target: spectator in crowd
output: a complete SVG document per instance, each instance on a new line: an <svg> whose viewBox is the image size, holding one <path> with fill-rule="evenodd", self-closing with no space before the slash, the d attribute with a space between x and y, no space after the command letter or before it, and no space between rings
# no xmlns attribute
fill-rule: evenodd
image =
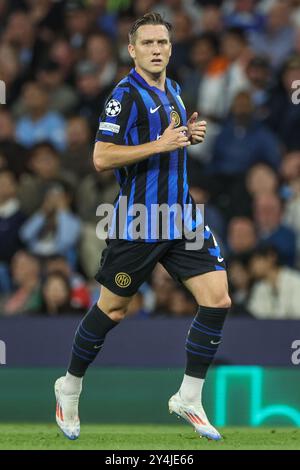
<svg viewBox="0 0 300 470"><path fill-rule="evenodd" d="M278 178L274 169L270 166L263 163L257 163L251 167L247 173L246 180L246 187L248 192L252 198L258 197L263 194L269 194L276 193L279 185Z"/></svg>
<svg viewBox="0 0 300 470"><path fill-rule="evenodd" d="M177 287L175 282L170 276L162 265L158 263L154 269L152 273L151 280L151 284L153 291L154 295L153 310L153 314L158 315L165 315L171 313L170 301Z"/></svg>
<svg viewBox="0 0 300 470"><path fill-rule="evenodd" d="M66 257L73 267L76 263L76 245L79 240L81 225L80 219L71 211L71 196L69 188L57 183L51 187L46 191L43 203L39 210L30 217L21 228L20 235L22 240L31 252L41 257L46 257L60 254Z"/></svg>
<svg viewBox="0 0 300 470"><path fill-rule="evenodd" d="M273 133L261 122L255 119L253 107L250 95L248 91L244 91L237 94L233 104L231 117L224 123L220 132L215 141L213 158L208 167L211 174L213 172L217 196L217 203L222 209L227 218L237 215L249 215L249 195L246 194L244 184L245 173L257 162L265 162L275 169L277 169L280 163L280 151L278 141Z"/></svg>
<svg viewBox="0 0 300 470"><path fill-rule="evenodd" d="M34 147L31 151L28 168L32 173L25 173L20 180L19 191L19 196L22 208L26 214L31 214L39 208L44 197L44 193L48 186L58 181L65 183L73 187L76 181L74 176L69 170L61 169L60 155L50 142L44 141Z"/></svg>
<svg viewBox="0 0 300 470"><path fill-rule="evenodd" d="M181 318L190 316L194 316L197 309L197 305L194 299L191 295L187 289L182 286L177 286L172 295L170 299L170 312L172 316Z"/></svg>
<svg viewBox="0 0 300 470"><path fill-rule="evenodd" d="M194 110L195 104L195 96L197 101L197 108L203 117L213 119L218 119L223 116L224 112L222 92L223 90L223 75L228 63L219 56L219 41L217 37L214 33L206 32L195 38L191 46L190 58L191 66L189 73L186 73L186 77L183 81L182 87L184 100L189 111Z"/></svg>
<svg viewBox="0 0 300 470"><path fill-rule="evenodd" d="M102 87L104 88L111 85L114 80L117 68L117 64L114 55L112 46L112 42L108 35L106 35L103 33L97 33L90 36L87 43L87 60L95 66L97 71L98 80Z"/></svg>
<svg viewBox="0 0 300 470"><path fill-rule="evenodd" d="M229 223L228 228L228 236L227 241L228 251L230 256L235 255L241 255L247 253L251 251L256 247L257 241L257 237L255 228L254 224L252 220L246 217L233 217Z"/></svg>
<svg viewBox="0 0 300 470"><path fill-rule="evenodd" d="M63 115L68 115L75 109L78 99L76 94L71 85L64 83L63 73L58 63L50 60L47 60L39 66L36 75L37 81L48 95L48 109ZM20 117L26 113L26 104L23 96L13 105L13 112L15 117Z"/></svg>
<svg viewBox="0 0 300 470"><path fill-rule="evenodd" d="M300 151L288 153L285 157L282 164L281 173L284 184L281 189L282 196L286 199L283 218L285 224L289 227L296 233L297 241L297 266L300 267Z"/></svg>
<svg viewBox="0 0 300 470"><path fill-rule="evenodd" d="M231 217L238 216L245 216L253 219L253 200L258 196L262 194L277 193L279 185L278 177L275 170L270 166L263 163L256 163L247 171L246 175L239 180L234 186L231 195L231 203L230 207Z"/></svg>
<svg viewBox="0 0 300 470"><path fill-rule="evenodd" d="M217 6L216 2L212 3L208 2L208 4L203 6L201 15L198 20L195 26L196 31L213 33L216 34L221 35L224 28L224 20L221 9Z"/></svg>
<svg viewBox="0 0 300 470"><path fill-rule="evenodd" d="M5 161L5 166L11 170L17 177L21 176L25 172L28 162L28 153L26 149L22 146L20 144L16 143L14 138L15 134L15 127L13 119L9 111L5 107L0 107L0 153Z"/></svg>
<svg viewBox="0 0 300 470"><path fill-rule="evenodd" d="M66 137L65 132L65 119L59 114L49 110L49 100L47 92L42 85L37 82L30 82L25 85L23 90L22 97L26 110L26 114L17 120L16 129L16 141L28 148L32 148L35 144L47 139L52 142L55 147L60 151L64 150Z"/></svg>
<svg viewBox="0 0 300 470"><path fill-rule="evenodd" d="M280 265L277 250L271 246L263 246L253 254L250 263L250 272L255 282L252 289L248 303L248 307L251 313L256 317L262 319L300 319L299 309L300 295L300 274L294 270Z"/></svg>
<svg viewBox="0 0 300 470"><path fill-rule="evenodd" d="M42 301L40 310L39 314L40 313L50 316L56 316L62 314L74 313L78 313L82 314L85 310L77 307L72 304L71 293L71 286L69 281L67 277L60 272L53 272L47 276L43 284L42 289Z"/></svg>
<svg viewBox="0 0 300 470"><path fill-rule="evenodd" d="M290 266L294 266L296 258L296 237L294 231L283 223L283 209L282 202L276 194L264 194L257 197L254 201L254 219L256 226L259 241L268 244L272 244L278 251L280 257L280 261Z"/></svg>
<svg viewBox="0 0 300 470"><path fill-rule="evenodd" d="M188 57L187 50L189 50L193 32L193 23L191 18L188 13L180 9L174 13L173 18L173 24L174 32L172 50L173 52L168 66L169 70L169 76L171 76L175 79L181 81L181 77L178 73L179 69L183 72L188 66Z"/></svg>
<svg viewBox="0 0 300 470"><path fill-rule="evenodd" d="M196 102L196 108L199 112L202 118L208 122L206 137L200 148L196 149L196 146L191 146L188 151L190 156L196 160L205 163L209 162L212 158L214 142L220 128L218 123L224 114L224 101L223 96L224 74L227 67L227 61L219 55L219 38L212 32L206 32L198 36L194 39L190 48L190 62L191 66L190 70L185 70L185 75L182 82L182 94L188 113L194 111Z"/></svg>
<svg viewBox="0 0 300 470"><path fill-rule="evenodd" d="M202 181L200 180L198 185L194 184L190 186L190 193L192 197L196 204L204 204L204 221L205 225L208 225L213 232L220 240L224 239L225 233L225 222L222 214L218 208L211 202L210 181L205 181L203 177Z"/></svg>
<svg viewBox="0 0 300 470"><path fill-rule="evenodd" d="M250 254L246 253L231 257L228 264L228 278L229 286L231 294L232 301L231 316L242 316L249 315L248 307L247 306L249 295L251 283L251 279L249 270L248 265L248 261L249 255Z"/></svg>
<svg viewBox="0 0 300 470"><path fill-rule="evenodd" d="M83 276L71 269L71 267L66 258L62 256L53 256L45 261L44 271L46 276L47 277L53 273L60 273L69 280L71 291L71 305L77 308L88 309L91 305L91 296L87 285Z"/></svg>
<svg viewBox="0 0 300 470"><path fill-rule="evenodd" d="M248 91L243 91L238 93L234 100L232 108L232 117L223 126L220 133L215 142L214 157L212 163L213 173L226 176L237 176L247 171L255 162L265 162L277 169L280 162L280 151L277 139L273 133L260 122L255 119L253 106L251 97Z"/></svg>
<svg viewBox="0 0 300 470"><path fill-rule="evenodd" d="M27 9L30 4L29 16L32 22L38 27L39 31L39 35L47 44L54 39L56 33L60 31L63 27L63 6L64 2L60 1L44 0L37 2L29 0L25 1L27 4Z"/></svg>
<svg viewBox="0 0 300 470"><path fill-rule="evenodd" d="M1 309L4 315L10 316L25 313L33 313L39 310L41 305L40 277L41 269L38 259L33 255L25 251L18 251L13 257L11 265L11 272L13 288L12 294L4 301Z"/></svg>
<svg viewBox="0 0 300 470"><path fill-rule="evenodd" d="M263 31L265 24L265 18L263 14L256 10L257 0L237 0L233 2L232 9L225 17L225 24L229 27L237 27L241 28L247 32L253 33L257 33Z"/></svg>
<svg viewBox="0 0 300 470"><path fill-rule="evenodd" d="M79 101L76 110L79 115L87 119L91 128L93 135L95 135L99 125L99 120L100 110L103 109L105 102L111 89L105 88L100 81L99 78L97 67L94 63L87 61L83 61L78 64L76 70L76 82L79 94Z"/></svg>
<svg viewBox="0 0 300 470"><path fill-rule="evenodd" d="M92 28L94 20L90 11L87 6L83 0L67 0L65 3L65 22L64 22L68 37L70 43L73 49L77 49L79 52L85 46L87 37Z"/></svg>
<svg viewBox="0 0 300 470"><path fill-rule="evenodd" d="M79 255L82 268L85 274L89 279L93 278L98 268L102 251L106 246L105 240L107 237L107 233L100 233L96 234L96 226L100 219L97 215L97 208L102 203L113 204L119 190L120 189L112 170L100 173L94 172L84 178L79 185L75 195L75 199L77 211L83 222L82 226L80 246L79 251Z"/></svg>
<svg viewBox="0 0 300 470"><path fill-rule="evenodd" d="M20 209L20 203L17 197L17 183L16 178L10 170L3 168L5 169L0 170L0 263L4 263L6 264L10 262L12 257L21 246L21 242L19 238L19 230L25 220L25 216Z"/></svg>
<svg viewBox="0 0 300 470"><path fill-rule="evenodd" d="M128 55L128 33L134 21L134 18L130 12L119 16L117 20L117 27L115 33L117 35L116 40L116 47L115 49L117 54L118 66L120 63L129 65L131 69L132 63ZM125 73L123 77L127 74ZM115 81L118 83L118 80Z"/></svg>
<svg viewBox="0 0 300 470"><path fill-rule="evenodd" d="M77 180L79 180L92 173L95 173L92 156L93 149L92 148L92 138L87 119L79 116L72 116L67 123L67 146L65 151L62 156L61 160L63 169L67 172L71 172L75 175Z"/></svg>
<svg viewBox="0 0 300 470"><path fill-rule="evenodd" d="M14 49L11 45L5 44L0 45L0 79L5 85L5 102L10 106L14 101L17 97L22 84L22 80L21 69L21 65L16 54Z"/></svg>
<svg viewBox="0 0 300 470"><path fill-rule="evenodd" d="M7 168L6 161L6 157L4 156L5 155L0 153L0 170L5 169L3 168Z"/></svg>
<svg viewBox="0 0 300 470"><path fill-rule="evenodd" d="M15 128L13 119L10 113L7 109L1 107L0 110L0 143L8 141L13 141L14 139L14 128Z"/></svg>
<svg viewBox="0 0 300 470"><path fill-rule="evenodd" d="M276 133L280 138L284 146L287 151L300 150L300 134L298 131L298 124L300 120L300 106L295 105L293 101L292 96L295 91L293 85L295 81L299 80L300 74L300 55L288 58L283 67L281 83L280 87L273 93L270 102L270 108L269 125ZM277 119L279 115L281 119Z"/></svg>
<svg viewBox="0 0 300 470"><path fill-rule="evenodd" d="M282 178L284 184L290 195L292 189L293 183L300 178L300 150L298 151L294 151L286 153L283 158L280 170L280 175Z"/></svg>
<svg viewBox="0 0 300 470"><path fill-rule="evenodd" d="M3 43L11 46L16 53L19 62L21 66L20 72L25 79L32 78L32 77L36 71L37 66L46 51L46 45L44 41L37 36L37 30L29 14L21 10L14 10L8 18L8 20L2 38Z"/></svg>
<svg viewBox="0 0 300 470"><path fill-rule="evenodd" d="M127 316L137 318L148 318L150 312L145 308L144 297L142 293L143 292L138 291L133 297L128 307L127 314Z"/></svg>
<svg viewBox="0 0 300 470"><path fill-rule="evenodd" d="M126 62L119 62L115 77L114 84L116 84L120 82L125 76L129 74L132 67L131 64L125 61Z"/></svg>
<svg viewBox="0 0 300 470"><path fill-rule="evenodd" d="M295 35L295 31L291 22L291 9L290 2L276 0L271 7L266 18L266 26L263 32L251 35L251 43L253 47L258 54L264 54L268 56L271 61L273 67L278 69L282 64L286 57L290 55L293 49Z"/></svg>
<svg viewBox="0 0 300 470"><path fill-rule="evenodd" d="M246 68L246 74L248 82L248 87L251 94L252 101L255 111L255 117L260 120L266 121L269 116L270 110L271 89L272 83L271 79L272 75L271 66L269 59L262 56L254 56L249 62Z"/></svg>
<svg viewBox="0 0 300 470"><path fill-rule="evenodd" d="M6 20L9 11L9 7L8 0L1 0L0 3L0 34L1 34L4 28L5 22L5 18Z"/></svg>
<svg viewBox="0 0 300 470"><path fill-rule="evenodd" d="M96 213L98 205L104 203L113 204L119 190L119 186L112 170L109 170L104 172L98 173L94 172L82 179L81 183L78 186L75 197L77 211L83 221L94 223L99 220Z"/></svg>
<svg viewBox="0 0 300 470"><path fill-rule="evenodd" d="M49 97L49 109L66 116L70 115L76 107L78 99L77 95L71 85L64 83L64 78L63 73L58 63L48 60L40 66L37 72L37 80L44 88L47 92Z"/></svg>
<svg viewBox="0 0 300 470"><path fill-rule="evenodd" d="M246 34L242 28L234 27L225 29L222 39L222 53L228 62L228 66L223 77L224 83L222 92L223 104L223 118L230 111L234 99L241 90L247 89L248 83L246 73L246 69L250 59L254 55L250 48Z"/></svg>
<svg viewBox="0 0 300 470"><path fill-rule="evenodd" d="M63 37L58 37L51 44L49 54L49 59L59 65L60 72L64 80L64 82L73 85L74 79L74 68L76 60L76 55L75 51L71 46L67 39Z"/></svg>
<svg viewBox="0 0 300 470"><path fill-rule="evenodd" d="M159 11L156 9L160 6L157 0L142 0L138 2L131 2L133 1L127 2L130 4L129 7L127 3L127 6L126 11L130 13L133 17L138 17L142 16L148 12L151 11Z"/></svg>
<svg viewBox="0 0 300 470"><path fill-rule="evenodd" d="M294 25L298 27L300 27L300 5L299 0L293 0L292 3L292 20Z"/></svg>
<svg viewBox="0 0 300 470"><path fill-rule="evenodd" d="M96 19L96 25L99 30L103 31L107 34L114 38L115 38L118 29L117 22L117 16L118 18L117 12L109 10L108 5L109 7L107 0L94 0L90 2L92 18ZM118 16L123 16L122 14Z"/></svg>

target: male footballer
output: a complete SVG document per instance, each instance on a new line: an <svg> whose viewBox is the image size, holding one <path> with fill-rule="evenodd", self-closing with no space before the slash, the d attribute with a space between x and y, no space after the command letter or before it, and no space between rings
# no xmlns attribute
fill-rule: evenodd
<svg viewBox="0 0 300 470"><path fill-rule="evenodd" d="M107 333L119 324L124 318L131 299L151 273L157 262L161 263L173 278L185 285L197 302L198 310L189 330L186 341L186 368L180 388L169 400L169 410L187 420L201 436L216 440L221 438L220 434L209 422L202 405L202 390L207 372L221 341L223 324L231 303L228 293L227 278L224 261L214 237L208 226L203 227L203 244L196 249L188 249L186 234L179 231L178 218L185 218L184 206L191 206L192 227L197 227L195 204L189 193L187 174L187 146L201 143L205 137L206 125L205 121L197 121L198 113L194 112L188 120L180 92L180 86L174 81L166 77L166 70L171 54L171 25L158 14L151 12L136 20L130 31L128 50L135 67L113 90L101 115L93 156L96 171L114 170L120 186L120 192L114 206L114 212L107 242L96 278L101 285L99 300L88 312L79 325L74 338L71 360L66 375L55 382L57 424L69 439L77 439L80 433L78 408L83 379L87 369L103 346ZM164 237L162 231L158 226L157 207L164 204L175 208L163 222L168 225L168 238ZM146 215L139 233L133 222L133 207L146 207ZM188 225L186 220L181 220L183 226Z"/></svg>

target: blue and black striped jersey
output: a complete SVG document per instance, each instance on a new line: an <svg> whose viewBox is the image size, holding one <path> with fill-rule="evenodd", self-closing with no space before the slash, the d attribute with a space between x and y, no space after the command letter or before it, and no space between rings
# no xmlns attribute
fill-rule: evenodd
<svg viewBox="0 0 300 470"><path fill-rule="evenodd" d="M116 86L107 100L105 107L101 115L96 140L121 145L139 145L159 139L173 118L176 126L187 125L186 111L180 95L180 87L176 82L167 78L164 91L148 84L133 68L130 73ZM150 217L151 211L151 206L166 204L170 207L175 204L183 208L185 204L190 205L189 214L185 218L185 225L189 218L192 230L195 210L193 201L189 193L187 175L186 148L159 154L155 154L144 160L115 170L115 174L120 186L120 192L115 204L115 211L112 225L115 231L119 219L118 212L120 208L120 201L122 197L127 196L128 210L125 223L121 230L123 239L132 240L129 228L132 217L130 209L133 204L144 204L150 212L142 241L153 242L162 240L160 233L157 237L153 238L154 229L153 225L157 223L156 217ZM178 235L174 220L176 213L170 211L169 230L168 239L176 239Z"/></svg>

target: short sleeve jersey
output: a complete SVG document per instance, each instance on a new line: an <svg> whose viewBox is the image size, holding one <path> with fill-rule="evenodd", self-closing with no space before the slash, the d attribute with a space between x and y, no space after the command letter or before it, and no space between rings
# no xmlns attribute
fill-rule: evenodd
<svg viewBox="0 0 300 470"><path fill-rule="evenodd" d="M143 230L139 240L149 242L156 242L163 239L159 221L158 208L164 205L173 210L168 212L167 220L168 228L168 239L179 238L178 226L173 222L179 218L183 218L185 204L192 208L189 215L184 219L194 226L195 207L189 192L187 176L187 161L186 149L182 148L169 152L155 154L144 160L115 170L115 174L120 186L120 193L115 203L114 214L110 233L118 233L120 238L128 240L136 239L132 234L132 224L137 208L144 207L146 212L146 219L143 219ZM133 68L130 73L116 86L108 98L100 118L96 141L108 142L118 145L126 145L130 146L142 144L159 139L173 118L176 127L188 124L185 107L180 95L181 90L178 83L166 77L165 92L148 84ZM127 215L124 220L124 209Z"/></svg>

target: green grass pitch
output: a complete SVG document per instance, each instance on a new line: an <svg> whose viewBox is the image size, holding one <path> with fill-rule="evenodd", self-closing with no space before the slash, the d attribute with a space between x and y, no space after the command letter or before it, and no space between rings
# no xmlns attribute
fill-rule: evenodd
<svg viewBox="0 0 300 470"><path fill-rule="evenodd" d="M54 424L24 424L12 423L10 424L0 424L0 450L8 450L12 449L27 450L31 449L38 450L61 450L65 449L84 450L137 450L141 449L148 450L280 450L300 450L300 428L237 428L231 427L220 429L223 436L222 441L214 442L200 437L187 425L174 424L173 426L163 425L82 425L80 438L75 441L68 441Z"/></svg>

